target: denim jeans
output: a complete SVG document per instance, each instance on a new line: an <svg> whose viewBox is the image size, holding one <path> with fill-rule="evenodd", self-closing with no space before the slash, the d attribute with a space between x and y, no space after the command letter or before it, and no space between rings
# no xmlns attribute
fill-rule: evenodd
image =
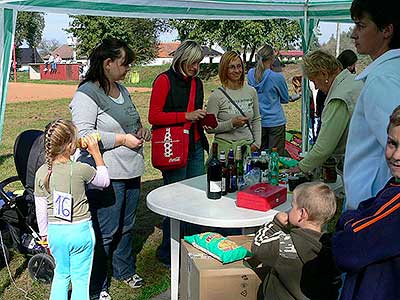
<svg viewBox="0 0 400 300"><path fill-rule="evenodd" d="M102 291L108 290L107 262L110 258L112 262L113 277L119 280L124 280L135 274L135 265L136 259L132 252L132 242L133 240L132 231L135 221L136 214L140 193L140 177L123 180L111 180L110 186L102 191L98 190L89 190L87 193L89 200L97 243L95 248L94 261L91 278L90 289L91 297L96 296Z"/></svg>
<svg viewBox="0 0 400 300"><path fill-rule="evenodd" d="M56 262L56 267L52 283L50 298L52 300L68 300L68 291L70 282L72 282L72 291L71 300L89 300L89 282L93 259L95 241L95 237L91 221L84 221L79 223L63 224L48 224L48 237L50 250Z"/></svg>
<svg viewBox="0 0 400 300"><path fill-rule="evenodd" d="M193 151L189 151L187 165L183 168L172 170L162 172L164 182L164 186L165 185L198 176L204 174L204 150L200 142L196 142L195 146ZM158 256L161 261L165 263L169 264L170 260L170 218L165 218L162 225L163 235L162 242L158 250ZM189 231L195 233L197 228L196 225L181 222L181 233Z"/></svg>

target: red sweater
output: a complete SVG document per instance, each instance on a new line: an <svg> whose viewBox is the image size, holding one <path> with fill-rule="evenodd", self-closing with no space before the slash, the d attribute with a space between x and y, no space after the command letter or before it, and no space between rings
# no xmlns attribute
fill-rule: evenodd
<svg viewBox="0 0 400 300"><path fill-rule="evenodd" d="M161 74L155 81L153 85L150 103L148 119L150 124L158 126L164 126L178 124L183 123L188 121L185 117L186 112L163 112L169 90L170 88L170 84L168 76L165 74ZM194 123L194 139L196 143L200 140L200 136L197 127L197 123ZM190 80L190 78L186 77L185 80Z"/></svg>

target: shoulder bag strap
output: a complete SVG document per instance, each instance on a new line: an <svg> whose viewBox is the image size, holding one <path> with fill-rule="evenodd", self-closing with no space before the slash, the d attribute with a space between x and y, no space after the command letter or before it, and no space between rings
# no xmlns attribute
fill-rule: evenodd
<svg viewBox="0 0 400 300"><path fill-rule="evenodd" d="M247 117L244 113L243 111L235 102L222 87L217 88L223 93L226 97L238 110L240 112L242 116ZM247 123L247 126L251 133L253 141L251 142L254 143L255 141L255 137L249 121L249 120L245 123Z"/></svg>
<svg viewBox="0 0 400 300"><path fill-rule="evenodd" d="M187 112L191 112L195 110L195 106L196 90L196 81L194 77L193 77L191 81L191 86L190 91L188 104L187 108ZM184 124L185 129L190 129L192 122L189 121Z"/></svg>

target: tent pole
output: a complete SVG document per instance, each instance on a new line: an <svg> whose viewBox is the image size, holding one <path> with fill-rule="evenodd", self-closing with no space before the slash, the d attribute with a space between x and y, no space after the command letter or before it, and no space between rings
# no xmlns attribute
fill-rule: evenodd
<svg viewBox="0 0 400 300"><path fill-rule="evenodd" d="M302 130L302 156L304 156L308 150L308 125L309 119L308 114L309 107L308 102L308 88L307 84L308 80L303 76L302 83L302 103L301 107L302 113L301 124ZM303 51L303 55L307 54L308 48L308 29L309 25L308 12L308 0L306 0L304 8L304 14L303 37L303 46L302 44Z"/></svg>
<svg viewBox="0 0 400 300"><path fill-rule="evenodd" d="M17 70L16 72L17 67L17 63L16 50L16 46L14 42L13 47L13 66L14 78L14 82L17 82Z"/></svg>
<svg viewBox="0 0 400 300"><path fill-rule="evenodd" d="M5 110L6 104L7 92L7 88L10 70L10 61L12 54L15 31L16 20L17 16L17 11L12 9L0 8L0 27L2 27L0 37L2 37L0 41L0 95L0 142L1 144L3 130Z"/></svg>

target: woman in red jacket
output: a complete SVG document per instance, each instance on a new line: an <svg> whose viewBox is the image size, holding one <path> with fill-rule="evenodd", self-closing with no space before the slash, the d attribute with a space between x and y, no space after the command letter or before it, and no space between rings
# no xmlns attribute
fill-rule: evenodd
<svg viewBox="0 0 400 300"><path fill-rule="evenodd" d="M186 166L174 170L162 171L164 184L168 184L204 174L204 150L208 151L208 143L203 129L197 122L205 117L206 112L203 108L204 93L202 81L197 77L199 70L200 61L204 58L201 47L194 40L185 40L178 48L175 52L171 66L167 71L160 74L154 81L151 97L149 111L149 123L155 126L165 126L180 125L188 121L192 122L189 134L190 138L189 143L189 152ZM168 265L170 264L170 231L169 218L166 218L163 223L163 240L161 245L157 251L157 255L160 261ZM195 110L191 112L187 112L190 92L193 77L195 80L196 87L195 98Z"/></svg>

